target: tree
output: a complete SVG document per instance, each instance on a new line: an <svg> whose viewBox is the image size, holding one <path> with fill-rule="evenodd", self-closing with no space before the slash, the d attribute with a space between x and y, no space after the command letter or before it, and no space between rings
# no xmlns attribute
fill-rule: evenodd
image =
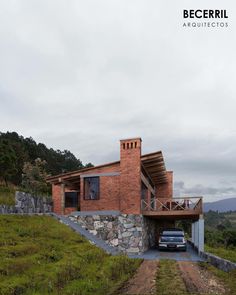
<svg viewBox="0 0 236 295"><path fill-rule="evenodd" d="M15 174L17 171L16 167L16 163L17 159L16 154L10 143L6 140L2 139L0 141L0 176L5 182L7 186L8 184L8 182L11 176Z"/></svg>
<svg viewBox="0 0 236 295"><path fill-rule="evenodd" d="M26 138L14 132L5 132L7 133L0 132L0 141L4 141L8 146L8 147L1 148L1 162L1 173L0 177L4 179L17 185L21 184L22 180L22 175L23 167L25 162L29 162L34 163L35 159L39 158L46 161L45 168L49 175L54 175L75 170L81 169L85 167L90 167L92 166L91 162L85 165L68 150L61 151L59 150L55 150L51 148L47 148L45 144L41 143L36 143L32 137ZM3 178L3 173L6 175Z"/></svg>
<svg viewBox="0 0 236 295"><path fill-rule="evenodd" d="M235 248L236 244L236 230L231 229L229 230L225 230L222 235L224 240L224 244L226 248L230 246L234 246Z"/></svg>
<svg viewBox="0 0 236 295"><path fill-rule="evenodd" d="M42 194L48 194L50 190L50 188L46 181L47 174L46 171L45 167L46 165L46 161L39 158L37 158L34 162L34 164L29 163L31 162L26 162L24 165L23 169L22 182L22 186L26 191L31 193L35 195Z"/></svg>

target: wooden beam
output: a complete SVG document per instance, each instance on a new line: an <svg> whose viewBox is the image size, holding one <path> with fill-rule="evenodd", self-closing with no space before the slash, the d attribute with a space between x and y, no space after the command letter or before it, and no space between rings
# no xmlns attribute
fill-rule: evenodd
<svg viewBox="0 0 236 295"><path fill-rule="evenodd" d="M142 172L141 175L141 179L143 182L151 192L155 197L155 191L152 187L147 179L143 174Z"/></svg>
<svg viewBox="0 0 236 295"><path fill-rule="evenodd" d="M157 157L162 157L163 159L162 152L160 151L158 152L157 152L141 156L141 159L142 161L147 159L151 159Z"/></svg>
<svg viewBox="0 0 236 295"><path fill-rule="evenodd" d="M163 166L165 167L164 162L160 162L160 163L157 164L157 163L150 164L144 163L145 167L149 169L152 169L152 167L156 167Z"/></svg>
<svg viewBox="0 0 236 295"><path fill-rule="evenodd" d="M143 170L144 170L148 177L151 181L154 187L155 185L155 184L153 180L152 179L152 178L148 172L145 168L143 164L142 163L141 161L141 166Z"/></svg>

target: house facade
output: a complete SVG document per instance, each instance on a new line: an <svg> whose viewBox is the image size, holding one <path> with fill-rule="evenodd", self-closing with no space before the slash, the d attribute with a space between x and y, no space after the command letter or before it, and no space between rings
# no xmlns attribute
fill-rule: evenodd
<svg viewBox="0 0 236 295"><path fill-rule="evenodd" d="M202 213L202 199L197 197L194 201L190 198L185 198L173 199L173 172L166 170L164 159L161 151L142 155L142 142L141 138L132 138L128 139L120 140L120 160L115 162L49 177L48 180L52 185L52 195L54 212L61 215L70 215L73 219L84 227L105 240L110 244L123 252L140 253L155 245L158 234L161 228L174 226L176 219L192 219L194 223L198 221Z"/></svg>

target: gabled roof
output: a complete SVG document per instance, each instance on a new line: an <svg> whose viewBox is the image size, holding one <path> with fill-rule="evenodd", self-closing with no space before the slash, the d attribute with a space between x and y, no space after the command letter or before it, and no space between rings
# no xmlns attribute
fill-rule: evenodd
<svg viewBox="0 0 236 295"><path fill-rule="evenodd" d="M141 164L143 168L149 177L155 185L167 182L167 175L163 156L161 151L156 152L147 154L141 156ZM117 167L120 163L120 161L115 161L117 162L112 162L101 165L96 166L82 169L65 173L53 176L51 176L47 178L47 182L51 183L55 183L68 180L73 182L77 180L78 182L78 177L86 172L89 172L94 170L95 169L103 168L117 165Z"/></svg>

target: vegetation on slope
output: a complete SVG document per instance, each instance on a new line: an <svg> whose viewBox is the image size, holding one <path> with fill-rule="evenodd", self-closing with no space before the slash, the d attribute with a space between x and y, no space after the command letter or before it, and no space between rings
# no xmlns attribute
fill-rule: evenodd
<svg viewBox="0 0 236 295"><path fill-rule="evenodd" d="M235 212L220 213L214 211L210 211L204 215L205 217L205 251L209 252L220 257L227 259L231 261L236 262L236 231L235 222L236 216Z"/></svg>
<svg viewBox="0 0 236 295"><path fill-rule="evenodd" d="M173 260L162 259L159 263L159 267L157 273L157 278L156 282L157 294L166 295L181 295L188 294L186 287L180 273L180 271L177 265L177 262Z"/></svg>
<svg viewBox="0 0 236 295"><path fill-rule="evenodd" d="M205 245L205 251L213 254L220 257L231 261L236 263L236 248L226 249L228 248L212 246Z"/></svg>
<svg viewBox="0 0 236 295"><path fill-rule="evenodd" d="M140 264L140 260L133 260L123 256L110 256L100 249L92 245L82 237L72 231L66 226L62 224L50 217L44 216L0 216L0 257L1 261L0 270L0 294L4 295L17 294L69 294L73 295L99 294L103 295L112 293L125 281L132 275Z"/></svg>
<svg viewBox="0 0 236 295"><path fill-rule="evenodd" d="M227 295L235 295L236 293L236 270L229 272L225 272L207 263L203 262L201 262L200 265L205 268L209 271L213 273L215 276L219 278L221 282L223 282L226 287L228 287L228 290Z"/></svg>
<svg viewBox="0 0 236 295"><path fill-rule="evenodd" d="M0 205L2 204L10 206L15 205L15 188L12 186L8 187L3 185L0 185Z"/></svg>

